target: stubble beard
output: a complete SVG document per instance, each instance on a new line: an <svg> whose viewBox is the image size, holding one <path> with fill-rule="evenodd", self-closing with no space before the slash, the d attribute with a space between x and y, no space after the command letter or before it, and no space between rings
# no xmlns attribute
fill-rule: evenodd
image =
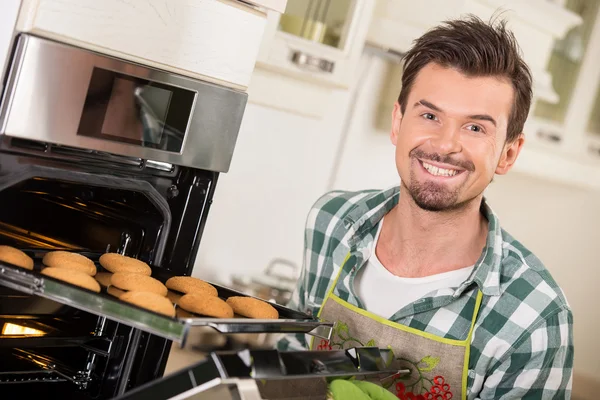
<svg viewBox="0 0 600 400"><path fill-rule="evenodd" d="M404 185L416 205L423 210L434 212L441 212L455 210L463 206L465 202L459 202L460 187L452 190L433 182L417 182L415 175L411 170L411 182L409 186Z"/></svg>

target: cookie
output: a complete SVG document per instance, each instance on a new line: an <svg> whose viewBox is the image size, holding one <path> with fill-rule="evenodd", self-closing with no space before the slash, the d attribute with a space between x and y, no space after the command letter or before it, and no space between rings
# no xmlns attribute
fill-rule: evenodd
<svg viewBox="0 0 600 400"><path fill-rule="evenodd" d="M219 318L233 318L233 310L227 303L219 298L214 296L191 293L192 294L187 294L181 297L179 301L178 306L187 311L207 316Z"/></svg>
<svg viewBox="0 0 600 400"><path fill-rule="evenodd" d="M175 317L175 309L173 304L165 297L155 293L139 291L130 291L120 296L119 299L121 300L158 313L171 317Z"/></svg>
<svg viewBox="0 0 600 400"><path fill-rule="evenodd" d="M150 267L145 262L115 253L104 253L99 260L100 264L107 270L114 273L119 272L130 272L150 276L152 272Z"/></svg>
<svg viewBox="0 0 600 400"><path fill-rule="evenodd" d="M183 293L188 294L190 293L203 294L214 296L218 296L217 289L213 286L206 282L197 278L192 277L188 276L175 276L177 277L172 277L167 280L166 283L167 288Z"/></svg>
<svg viewBox="0 0 600 400"><path fill-rule="evenodd" d="M77 286L82 287L95 292L100 292L100 285L94 278L87 274L78 271L62 268L47 267L42 270L42 274L59 280L64 281Z"/></svg>
<svg viewBox="0 0 600 400"><path fill-rule="evenodd" d="M103 287L109 287L111 284L111 278L113 274L114 273L106 272L98 272L94 277L100 284Z"/></svg>
<svg viewBox="0 0 600 400"><path fill-rule="evenodd" d="M108 294L118 298L120 298L120 296L128 292L125 291L120 289L119 289L114 286L108 286L107 291Z"/></svg>
<svg viewBox="0 0 600 400"><path fill-rule="evenodd" d="M255 319L278 319L279 317L278 311L272 306L266 302L258 299L247 297L238 296L228 297L226 302L230 305L234 312L239 315Z"/></svg>
<svg viewBox="0 0 600 400"><path fill-rule="evenodd" d="M20 250L13 247L8 246L4 245L0 245L0 261L12 264L16 266L30 270L33 270L34 264L33 259L26 254Z"/></svg>
<svg viewBox="0 0 600 400"><path fill-rule="evenodd" d="M92 260L80 254L64 251L52 251L45 254L42 261L45 266L55 268L61 268L79 271L87 274L93 277L96 273L96 266Z"/></svg>
<svg viewBox="0 0 600 400"><path fill-rule="evenodd" d="M169 289L166 297L175 304L178 304L179 301L182 296L182 295L170 290Z"/></svg>
<svg viewBox="0 0 600 400"><path fill-rule="evenodd" d="M115 272L111 278L111 285L123 290L130 291L138 291L155 293L164 297L167 295L167 288L158 280L149 276L126 272Z"/></svg>

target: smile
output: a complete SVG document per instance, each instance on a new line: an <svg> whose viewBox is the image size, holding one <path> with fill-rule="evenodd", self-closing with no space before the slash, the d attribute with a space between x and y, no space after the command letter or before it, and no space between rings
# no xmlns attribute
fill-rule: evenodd
<svg viewBox="0 0 600 400"><path fill-rule="evenodd" d="M452 177L462 172L461 170L444 168L438 167L423 161L420 161L425 170L430 174L434 176Z"/></svg>

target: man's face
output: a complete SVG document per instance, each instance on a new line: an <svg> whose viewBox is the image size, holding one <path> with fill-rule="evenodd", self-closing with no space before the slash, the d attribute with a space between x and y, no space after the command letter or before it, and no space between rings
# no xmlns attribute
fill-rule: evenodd
<svg viewBox="0 0 600 400"><path fill-rule="evenodd" d="M404 114L397 103L394 108L391 138L396 148L396 164L403 185L420 208L431 211L442 211L460 208L475 199L479 199L495 174L505 174L512 166L517 157L523 143L522 136L510 143L506 143L507 126L515 92L510 81L493 77L468 77L456 70L430 63L419 72L408 97Z"/></svg>

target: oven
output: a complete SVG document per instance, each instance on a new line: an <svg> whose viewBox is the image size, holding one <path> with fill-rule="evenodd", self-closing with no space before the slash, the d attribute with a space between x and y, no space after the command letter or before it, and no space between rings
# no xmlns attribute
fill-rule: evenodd
<svg viewBox="0 0 600 400"><path fill-rule="evenodd" d="M169 290L169 303L174 315L166 315L123 301L99 275L107 273L98 261L103 254L116 253L143 261L150 267L152 277L164 283L171 277L191 275L219 175L228 171L246 103L247 93L130 62L34 35L20 34L15 39L10 64L2 79L0 107L0 245L21 251L33 262L33 269L21 268L16 261L0 260L0 392L3 398L40 397L78 399L241 399L326 398L327 379L355 375L396 376L400 371L389 368L390 353L373 347L327 352L280 352L271 349L211 352L205 360L163 378L172 344L183 347L194 330L213 329L222 334L303 333L327 341L335 325L274 303L278 319L252 319L239 316L216 318L184 311L177 305L180 294ZM44 255L56 250L83 255L95 263L99 292L45 274ZM251 295L214 284L220 298Z"/></svg>
<svg viewBox="0 0 600 400"><path fill-rule="evenodd" d="M0 263L0 391L4 397L14 393L22 396L42 394L51 398L110 398L163 375L172 340L181 341L187 328L148 312L121 305L116 298L105 293L95 294L39 274L44 253L55 250L78 252L97 262L102 253L115 252L139 259L151 265L155 276L191 275L196 256L219 174L228 170L247 98L245 93L139 65L31 35L17 36L9 66L4 77L0 114L0 244L21 249L36 262L33 271L22 270L7 263Z"/></svg>

